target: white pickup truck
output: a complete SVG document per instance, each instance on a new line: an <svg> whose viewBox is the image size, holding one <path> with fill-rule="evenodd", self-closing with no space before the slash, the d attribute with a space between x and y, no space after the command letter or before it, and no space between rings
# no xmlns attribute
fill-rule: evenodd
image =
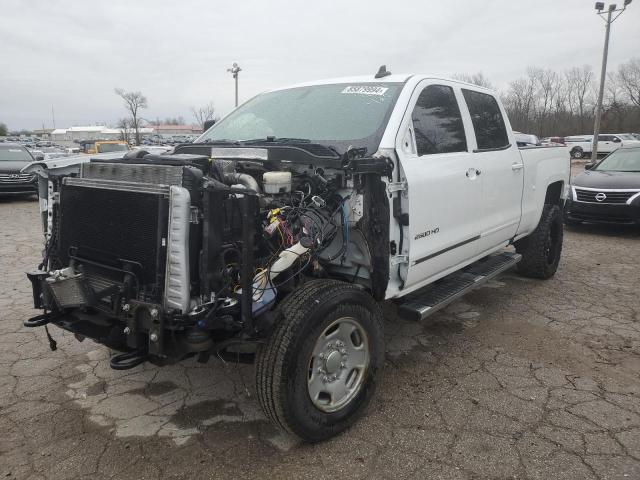
<svg viewBox="0 0 640 480"><path fill-rule="evenodd" d="M623 146L638 146L640 143L637 138L630 134L600 134L598 137L598 154L606 155L614 151ZM572 157L579 159L591 154L592 149L593 135L584 135L582 136L573 136L565 137L565 143Z"/></svg>
<svg viewBox="0 0 640 480"><path fill-rule="evenodd" d="M563 239L562 207L569 185L569 155L566 147L518 147L499 98L486 88L425 75L390 75L383 67L376 75L307 83L258 95L223 118L192 144L178 145L172 154L130 152L120 159L96 158L75 167L69 162L35 164L30 168L39 172L46 242L42 265L28 275L33 285L35 307L45 311L24 322L31 327L52 324L120 351L110 358L113 369L132 368L145 361L162 365L193 356L205 362L211 354L256 362L256 389L265 414L277 425L308 441L321 441L347 428L364 411L379 381L385 351L381 301L397 302L399 314L418 321L515 264L523 275L544 279L551 277L558 267Z"/></svg>

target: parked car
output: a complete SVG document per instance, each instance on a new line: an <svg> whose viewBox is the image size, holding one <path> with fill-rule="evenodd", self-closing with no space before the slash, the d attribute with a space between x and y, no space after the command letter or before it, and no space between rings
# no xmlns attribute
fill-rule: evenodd
<svg viewBox="0 0 640 480"><path fill-rule="evenodd" d="M257 396L267 417L280 427L307 441L321 441L343 431L363 413L381 378L385 348L381 301L396 302L400 315L419 321L465 293L515 265L521 274L540 279L551 278L558 267L564 237L561 209L568 190L570 159L566 148L519 148L503 107L495 91L425 75L391 75L383 69L374 76L317 81L259 94L218 122L194 143L177 146L174 154L146 155L142 159L85 160L80 170L63 159L65 170L49 167L42 175L46 218L54 219L50 228L46 221L44 268L27 275L32 282L36 309L45 310L24 323L31 327L53 324L121 352L111 357L111 366L118 369L133 368L146 360L162 366L196 355L202 362L213 356L255 359ZM47 196L60 200L46 204Z"/></svg>
<svg viewBox="0 0 640 480"><path fill-rule="evenodd" d="M0 195L32 195L37 193L38 189L38 182L35 174L31 173L23 173L22 169L35 160L34 156L23 146L19 144L3 143L0 146Z"/></svg>
<svg viewBox="0 0 640 480"><path fill-rule="evenodd" d="M571 224L586 222L640 225L640 146L624 146L611 153L594 166L588 164L584 167L588 169L574 178L571 184L571 195L565 206L565 222Z"/></svg>
<svg viewBox="0 0 640 480"><path fill-rule="evenodd" d="M604 155L610 153L624 145L640 145L639 141L632 134L600 134L598 142L598 153ZM578 159L590 155L592 150L593 135L586 135L584 136L565 137L565 143L569 148L571 156Z"/></svg>

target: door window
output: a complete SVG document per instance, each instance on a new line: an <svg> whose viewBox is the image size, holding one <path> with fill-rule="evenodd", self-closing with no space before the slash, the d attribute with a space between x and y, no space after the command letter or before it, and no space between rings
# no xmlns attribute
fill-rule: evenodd
<svg viewBox="0 0 640 480"><path fill-rule="evenodd" d="M612 137L609 135L599 135L598 138L599 141L612 141Z"/></svg>
<svg viewBox="0 0 640 480"><path fill-rule="evenodd" d="M504 121L496 99L491 95L471 90L463 89L462 91L470 113L476 137L477 147L480 150L504 148L509 145L508 137Z"/></svg>
<svg viewBox="0 0 640 480"><path fill-rule="evenodd" d="M453 89L447 86L437 85L430 85L421 92L413 111L412 116L416 141L417 152L418 156L433 154L467 151L467 144L462 119Z"/></svg>

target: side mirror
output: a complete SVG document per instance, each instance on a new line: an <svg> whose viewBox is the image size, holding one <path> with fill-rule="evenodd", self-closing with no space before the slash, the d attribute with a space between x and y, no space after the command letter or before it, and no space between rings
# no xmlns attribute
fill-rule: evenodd
<svg viewBox="0 0 640 480"><path fill-rule="evenodd" d="M587 170L591 170L595 164L591 163L586 163L584 167L586 171Z"/></svg>
<svg viewBox="0 0 640 480"><path fill-rule="evenodd" d="M204 122L203 129L203 133L216 123L216 120L208 120Z"/></svg>
<svg viewBox="0 0 640 480"><path fill-rule="evenodd" d="M45 159L46 158L42 155L37 155L35 158L36 161L44 161Z"/></svg>
<svg viewBox="0 0 640 480"><path fill-rule="evenodd" d="M614 143L621 143L621 139L616 137L614 137L613 140Z"/></svg>

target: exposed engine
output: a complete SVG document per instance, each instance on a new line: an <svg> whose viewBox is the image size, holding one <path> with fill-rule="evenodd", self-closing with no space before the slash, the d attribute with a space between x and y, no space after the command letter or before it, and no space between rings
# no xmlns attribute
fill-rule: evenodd
<svg viewBox="0 0 640 480"><path fill-rule="evenodd" d="M31 320L34 324L50 322L126 353L111 361L114 368L128 368L142 358L159 363L173 361L193 353L205 354L263 336L273 321L273 306L308 277L342 278L371 290L375 296L385 289L388 278L388 199L382 177L390 173L388 160L353 155L343 158L332 153L290 148L207 148L207 156L195 152L106 160L95 160L82 164L78 175L48 176L48 206L45 217L46 246L39 270L28 275L33 284L35 305L46 313Z"/></svg>

